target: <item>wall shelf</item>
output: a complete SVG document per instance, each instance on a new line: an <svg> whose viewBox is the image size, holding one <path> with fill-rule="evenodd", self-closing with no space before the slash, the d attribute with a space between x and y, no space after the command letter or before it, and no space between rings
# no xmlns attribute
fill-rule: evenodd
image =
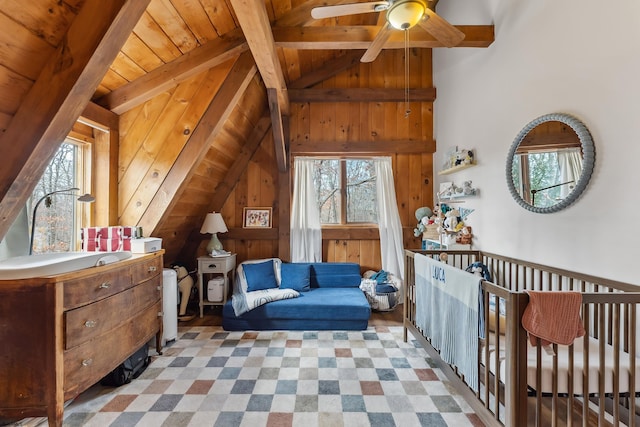
<svg viewBox="0 0 640 427"><path fill-rule="evenodd" d="M463 194L465 193L456 194L449 196L440 196L440 200L447 200L463 198L472 197L476 195L475 193L476 189L474 189L474 193L472 194Z"/></svg>
<svg viewBox="0 0 640 427"><path fill-rule="evenodd" d="M475 163L470 163L472 164L467 164L455 166L447 169L441 170L443 171L438 172L438 175L446 175L457 172L461 170L466 169L470 167L475 166Z"/></svg>
<svg viewBox="0 0 640 427"><path fill-rule="evenodd" d="M460 244L455 242L449 243L445 243L435 239L423 239L422 242L422 250L445 250L450 249L467 250L471 250L471 244Z"/></svg>

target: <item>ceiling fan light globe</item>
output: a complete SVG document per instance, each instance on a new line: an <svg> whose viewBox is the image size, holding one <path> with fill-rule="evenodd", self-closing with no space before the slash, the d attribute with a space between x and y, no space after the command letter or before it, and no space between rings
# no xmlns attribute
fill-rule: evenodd
<svg viewBox="0 0 640 427"><path fill-rule="evenodd" d="M401 30L407 30L417 24L422 18L425 12L425 4L417 0L409 0L405 1L397 2L391 6L387 12L387 19L390 25L395 28Z"/></svg>

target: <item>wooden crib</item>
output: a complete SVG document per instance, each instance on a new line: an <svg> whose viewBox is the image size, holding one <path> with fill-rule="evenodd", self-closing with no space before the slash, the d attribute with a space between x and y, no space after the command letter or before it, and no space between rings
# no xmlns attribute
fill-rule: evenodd
<svg viewBox="0 0 640 427"><path fill-rule="evenodd" d="M483 311L485 333L479 333L478 369L480 386L477 392L471 390L456 367L443 362L430 340L416 324L416 294L414 256L418 253L437 259L443 251L407 251L405 255L405 272L404 327L405 341L409 330L419 340L444 373L463 395L486 425L525 426L578 426L639 425L640 404L635 401L640 392L640 343L636 341L638 323L637 310L640 303L640 287L479 251L445 251L448 265L463 269L477 261L486 265L492 277L492 282L482 280L481 287L484 307L494 307ZM553 345L555 356L548 355L540 346L531 346L520 320L528 303L528 296L523 290L572 290L582 293L581 317L587 334L569 346Z"/></svg>

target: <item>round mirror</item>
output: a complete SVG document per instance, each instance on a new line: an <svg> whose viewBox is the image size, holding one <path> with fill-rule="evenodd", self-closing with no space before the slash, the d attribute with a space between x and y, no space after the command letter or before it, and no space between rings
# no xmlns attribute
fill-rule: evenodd
<svg viewBox="0 0 640 427"><path fill-rule="evenodd" d="M512 196L525 209L538 213L553 213L565 208L575 202L586 188L593 170L595 159L595 150L592 138L586 126L579 120L567 114L555 113L538 117L523 128L513 142L508 154L506 168L507 185Z"/></svg>

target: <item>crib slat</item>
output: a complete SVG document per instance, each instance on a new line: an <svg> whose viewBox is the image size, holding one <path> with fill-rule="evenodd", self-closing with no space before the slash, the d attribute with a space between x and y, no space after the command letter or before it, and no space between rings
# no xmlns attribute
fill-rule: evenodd
<svg viewBox="0 0 640 427"><path fill-rule="evenodd" d="M614 356L613 379L613 409L614 425L619 425L620 419L620 399L619 390L620 368L620 306L616 304L612 306L612 335L613 333L612 341Z"/></svg>
<svg viewBox="0 0 640 427"><path fill-rule="evenodd" d="M582 395L584 400L582 406L582 423L583 427L588 427L588 407L589 385L589 377L587 369L583 369L582 373L583 379L583 388ZM583 366L586 367L590 366L589 363L589 352L588 341L586 338L583 342ZM583 322L586 332L590 323L591 311L586 309L583 314L584 319Z"/></svg>
<svg viewBox="0 0 640 427"><path fill-rule="evenodd" d="M552 347L554 353L553 357L552 370L552 427L557 427L558 425L558 366L558 345L554 343Z"/></svg>
<svg viewBox="0 0 640 427"><path fill-rule="evenodd" d="M489 310L485 310L484 314L484 330L485 344L482 350L484 353L485 366L484 373L484 382L485 386L484 391L484 397L483 401L486 408L489 408L490 396L490 373L489 364L491 351L490 347L489 322ZM489 307L489 294L483 287L483 301L484 307Z"/></svg>
<svg viewBox="0 0 640 427"><path fill-rule="evenodd" d="M598 326L600 333L600 338L598 342L599 372L598 376L599 388L599 396L598 398L600 407L603 408L606 406L604 401L605 397L604 392L605 388L604 385L605 379L604 375L605 367L605 326L604 322L600 322ZM599 411L599 418L598 416L599 425L604 425L604 419L605 411ZM605 304L598 304L600 310L605 310Z"/></svg>
<svg viewBox="0 0 640 427"><path fill-rule="evenodd" d="M496 327L494 335L494 343L495 353L494 370L495 374L494 379L494 392L497 397L495 400L494 413L499 414L500 412L500 383L505 380L500 378L500 355L503 349L501 348L500 341L500 324L498 314L499 316L499 298L495 295L493 296L496 309L494 312L493 317ZM491 315L490 310L486 310L490 317ZM486 328L489 325L485 325Z"/></svg>
<svg viewBox="0 0 640 427"><path fill-rule="evenodd" d="M636 337L637 333L631 333L630 335L628 352L630 361L630 367L629 380L630 384L629 391L629 398L630 402L629 407L629 414L630 418L629 425L631 427L635 427L636 423L636 396L636 352L637 346ZM629 304L628 306L629 318L634 331L637 324L636 310L637 304Z"/></svg>
<svg viewBox="0 0 640 427"><path fill-rule="evenodd" d="M574 367L574 344L572 343L568 349L568 387L567 404L568 410L567 423L567 427L573 427L574 398L574 382L575 378Z"/></svg>

